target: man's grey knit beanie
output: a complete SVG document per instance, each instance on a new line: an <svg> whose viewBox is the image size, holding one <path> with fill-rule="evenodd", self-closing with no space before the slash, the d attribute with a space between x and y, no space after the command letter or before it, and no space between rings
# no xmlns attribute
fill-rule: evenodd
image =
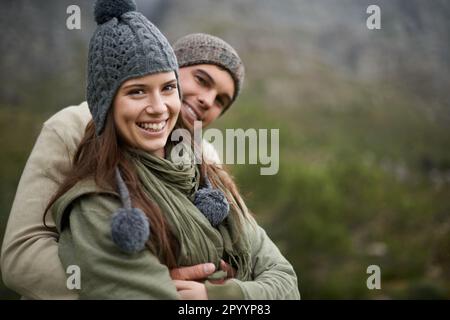
<svg viewBox="0 0 450 320"><path fill-rule="evenodd" d="M213 64L222 67L230 73L235 85L235 91L230 106L240 93L244 79L245 72L243 62L233 47L223 40L217 37L208 34L200 33L195 33L183 37L176 41L173 46L180 68L200 64Z"/></svg>
<svg viewBox="0 0 450 320"><path fill-rule="evenodd" d="M166 38L148 19L136 10L136 6L133 0L97 0L95 4L94 13L98 26L90 41L88 59L87 101L94 120L97 135L101 134L104 128L107 114L116 93L123 82L129 79L154 73L174 71L178 80L178 69L177 60L173 50Z"/></svg>

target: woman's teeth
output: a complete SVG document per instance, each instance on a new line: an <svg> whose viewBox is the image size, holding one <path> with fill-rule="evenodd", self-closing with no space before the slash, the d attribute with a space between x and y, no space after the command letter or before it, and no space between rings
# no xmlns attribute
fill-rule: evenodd
<svg viewBox="0 0 450 320"><path fill-rule="evenodd" d="M137 125L141 128L146 130L149 131L157 132L162 130L165 126L166 125L166 121L161 121L163 122L155 123L137 123Z"/></svg>

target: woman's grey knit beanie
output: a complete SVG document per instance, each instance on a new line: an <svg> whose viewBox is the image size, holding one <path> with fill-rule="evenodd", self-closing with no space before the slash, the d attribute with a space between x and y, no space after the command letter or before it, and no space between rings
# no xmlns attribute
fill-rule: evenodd
<svg viewBox="0 0 450 320"><path fill-rule="evenodd" d="M183 37L176 41L173 46L180 68L200 64L213 64L222 67L230 73L235 85L235 91L230 104L231 105L240 93L244 79L245 71L243 63L241 59L233 47L223 40L217 37L208 34L200 33L195 33Z"/></svg>
<svg viewBox="0 0 450 320"><path fill-rule="evenodd" d="M90 41L88 59L87 101L94 120L97 136L102 133L108 111L113 101L116 92L124 81L136 77L163 72L175 71L178 80L178 66L176 57L172 48L162 33L144 16L136 10L136 6L133 0L97 0L95 4L94 13L98 26Z"/></svg>

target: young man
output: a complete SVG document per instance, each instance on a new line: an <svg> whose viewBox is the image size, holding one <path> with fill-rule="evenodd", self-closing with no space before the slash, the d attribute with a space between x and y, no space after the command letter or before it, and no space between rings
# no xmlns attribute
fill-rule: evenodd
<svg viewBox="0 0 450 320"><path fill-rule="evenodd" d="M26 165L19 184L11 211L2 247L1 258L1 267L4 284L23 296L34 299L76 299L77 295L65 287L67 275L58 258L58 234L55 230L51 215L47 215L46 223L51 229L46 228L43 223L44 210L70 165L72 157L84 133L85 128L91 117L87 103L65 108L45 122ZM235 50L228 44L219 38L205 34L191 34L180 39L173 45L180 67L179 78L183 96L181 115L187 127L192 129L194 121L202 121L202 127L208 126L230 107L239 94L244 77L244 68L241 60ZM216 271L213 263L171 270L171 275L174 280L200 280ZM205 156L211 161L220 162L212 146L204 143ZM232 276L233 269L223 263L222 268Z"/></svg>

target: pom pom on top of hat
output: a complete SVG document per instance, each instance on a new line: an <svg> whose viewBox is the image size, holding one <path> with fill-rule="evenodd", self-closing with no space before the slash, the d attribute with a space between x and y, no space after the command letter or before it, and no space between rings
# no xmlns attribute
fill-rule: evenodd
<svg viewBox="0 0 450 320"><path fill-rule="evenodd" d="M118 209L113 215L111 223L111 233L113 241L121 250L127 253L134 253L143 250L150 236L150 228L148 219L142 211L138 208L132 208L128 190L121 176L119 169L116 167L116 179L123 207Z"/></svg>
<svg viewBox="0 0 450 320"><path fill-rule="evenodd" d="M94 7L94 12L95 20L99 25L104 23L115 17L118 18L124 13L132 11L136 11L137 8L135 2L132 0L96 0Z"/></svg>
<svg viewBox="0 0 450 320"><path fill-rule="evenodd" d="M205 216L210 222L212 226L216 227L228 216L229 212L229 204L224 194L221 190L213 188L207 176L205 179L206 183L205 187L198 190L195 194L194 200L194 204Z"/></svg>

